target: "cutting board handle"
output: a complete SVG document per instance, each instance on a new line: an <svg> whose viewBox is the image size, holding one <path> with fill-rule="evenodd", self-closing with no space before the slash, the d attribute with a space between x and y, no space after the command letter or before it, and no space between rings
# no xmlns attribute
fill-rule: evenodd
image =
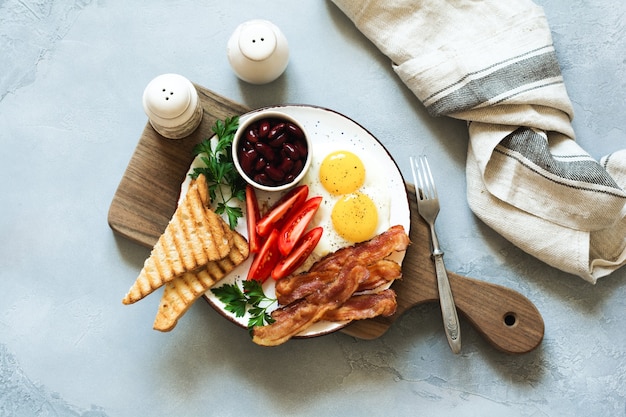
<svg viewBox="0 0 626 417"><path fill-rule="evenodd" d="M521 294L509 288L479 280L465 277L449 272L449 277L457 309L487 340L497 348L508 353L525 353L534 349L541 343L544 333L544 324L541 314L531 301Z"/></svg>

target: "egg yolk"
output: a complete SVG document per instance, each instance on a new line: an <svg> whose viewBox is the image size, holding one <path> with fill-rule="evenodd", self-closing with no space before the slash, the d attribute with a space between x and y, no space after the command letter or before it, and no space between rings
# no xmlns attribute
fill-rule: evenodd
<svg viewBox="0 0 626 417"><path fill-rule="evenodd" d="M348 151L338 151L328 154L320 165L319 172L320 181L324 188L331 194L338 195L351 193L355 191L363 185L365 178L365 168L363 163L359 157L353 153Z"/></svg>
<svg viewBox="0 0 626 417"><path fill-rule="evenodd" d="M356 243L365 241L373 237L376 231L378 223L378 215L376 206L370 197L365 194L359 192L351 194L345 195L335 203L331 215L332 224L338 234L348 241Z"/></svg>

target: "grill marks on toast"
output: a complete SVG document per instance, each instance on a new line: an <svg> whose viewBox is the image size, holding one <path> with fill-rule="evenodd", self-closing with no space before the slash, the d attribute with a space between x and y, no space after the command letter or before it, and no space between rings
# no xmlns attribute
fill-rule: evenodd
<svg viewBox="0 0 626 417"><path fill-rule="evenodd" d="M209 262L205 268L195 273L187 272L165 284L162 296L154 323L153 328L160 331L170 331L175 327L179 319L198 298L245 260L249 255L249 249L246 239L237 232L233 232L233 245L228 255L223 259Z"/></svg>
<svg viewBox="0 0 626 417"><path fill-rule="evenodd" d="M202 174L192 183L165 230L158 240L135 282L123 300L123 304L131 304L143 298L165 284L185 273L194 273L205 267L208 263L226 258L232 250L234 233L222 218L209 207L209 199L206 178Z"/></svg>
<svg viewBox="0 0 626 417"><path fill-rule="evenodd" d="M204 190L206 190L206 181L204 176L200 176L190 188L180 207L175 212L170 235L172 240L171 244L167 246L170 258L182 264L183 272L194 270L212 261L224 258L230 251L232 244L232 233L221 217L209 208L208 196ZM166 229L165 235L169 234Z"/></svg>

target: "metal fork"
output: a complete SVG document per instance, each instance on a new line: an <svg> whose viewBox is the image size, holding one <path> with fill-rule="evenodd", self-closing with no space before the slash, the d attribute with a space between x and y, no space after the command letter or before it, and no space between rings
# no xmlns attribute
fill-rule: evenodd
<svg viewBox="0 0 626 417"><path fill-rule="evenodd" d="M459 353L461 349L461 337L458 317L443 258L444 253L440 248L435 229L435 221L439 212L440 208L437 192L426 156L422 155L418 158L410 157L410 161L415 184L418 209L420 216L426 221L430 228L432 247L432 254L435 265L442 316L449 345L454 353Z"/></svg>

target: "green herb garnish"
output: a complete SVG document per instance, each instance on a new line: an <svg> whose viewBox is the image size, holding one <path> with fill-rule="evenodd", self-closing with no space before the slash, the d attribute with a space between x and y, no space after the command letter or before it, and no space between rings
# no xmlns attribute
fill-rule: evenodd
<svg viewBox="0 0 626 417"><path fill-rule="evenodd" d="M240 201L245 201L245 183L234 166L232 155L232 144L235 133L239 125L239 116L234 116L223 121L217 119L212 129L218 139L214 146L210 138L199 143L193 149L193 154L200 157L206 167L195 167L190 175L193 179L197 178L200 174L204 174L207 180L211 203L217 201L216 213L221 215L225 213L228 218L230 228L235 229L239 218L243 217L242 209L228 204L233 198ZM230 195L224 194L224 187L230 188Z"/></svg>
<svg viewBox="0 0 626 417"><path fill-rule="evenodd" d="M264 294L261 283L256 280L246 280L242 282L243 290L236 284L227 284L211 290L218 299L225 304L225 310L233 313L237 317L243 317L246 311L249 313L248 328L250 332L256 326L261 326L275 322L267 310L271 306L276 302L276 299L269 298Z"/></svg>

